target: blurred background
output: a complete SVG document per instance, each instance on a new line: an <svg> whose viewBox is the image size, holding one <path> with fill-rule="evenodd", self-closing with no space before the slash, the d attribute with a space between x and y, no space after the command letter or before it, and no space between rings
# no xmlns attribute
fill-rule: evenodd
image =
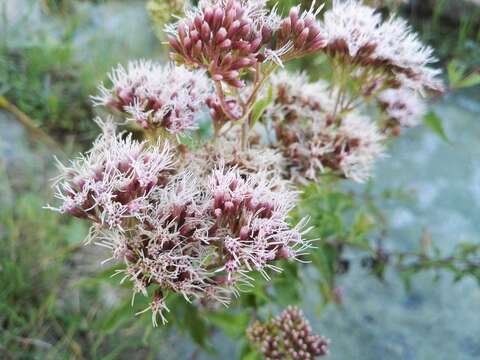
<svg viewBox="0 0 480 360"><path fill-rule="evenodd" d="M49 180L55 176L55 156L63 161L88 147L98 133L89 97L112 66L139 58L168 60L161 36L162 23L184 5L177 0L151 1L65 0L0 0L0 359L202 359L248 358L242 355L243 330L250 319L234 308L232 318L209 315L205 320L188 305L177 310L183 318L167 328L152 328L148 316L134 317L129 292L121 288L108 267L99 265L104 253L98 247L84 245L87 225L41 208L53 200ZM436 48L449 90L434 101L422 127L409 130L390 147L390 156L377 164L374 181L365 186L325 189L307 196L304 207L314 207L314 224L322 229L322 238L339 237L356 230L364 244L338 249L327 259L314 258L314 264L320 272L302 269L305 280L296 301L303 308L314 329L331 339L330 359L480 359L480 6L473 1L453 0L373 1L386 15L394 9L409 20L425 42ZM290 304L290 283L279 281L276 294ZM314 59L296 64L297 69L316 69ZM280 9L288 8L295 2L280 0ZM211 330L214 325L223 331Z"/></svg>

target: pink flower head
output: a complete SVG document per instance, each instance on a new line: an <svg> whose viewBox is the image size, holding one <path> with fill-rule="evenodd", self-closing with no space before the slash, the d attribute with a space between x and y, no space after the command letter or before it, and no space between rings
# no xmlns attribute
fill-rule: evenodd
<svg viewBox="0 0 480 360"><path fill-rule="evenodd" d="M359 0L334 0L332 9L328 10L324 16L324 27L328 41L327 51L334 57L358 66L367 67L384 75L385 72L389 74L384 83L390 87L407 86L419 91L430 90L439 92L443 91L442 81L437 78L441 71L428 67L437 61L433 54L433 49L423 44L405 20L392 17L386 21L382 21L382 16L374 8L364 5Z"/></svg>
<svg viewBox="0 0 480 360"><path fill-rule="evenodd" d="M153 129L161 127L173 134L177 134L196 128L196 118L197 114L205 104L205 100L211 92L208 80L202 71L190 71L183 67L176 67L169 65L164 66L147 61L136 61L129 63L126 69L120 65L112 71L109 77L112 84L111 88L100 85L100 95L93 98L95 105L103 105L124 112L130 116L129 120L133 121L147 129Z"/></svg>
<svg viewBox="0 0 480 360"><path fill-rule="evenodd" d="M132 139L131 135L124 137L105 131L95 142L92 149L86 154L71 162L70 166L61 166L62 174L57 178L56 197L63 202L56 210L67 213L80 218L89 218L95 222L105 224L109 227L122 229L125 219L133 216L145 205L144 199L156 185L161 185L171 169L172 161L169 147L149 146L144 142L138 142Z"/></svg>

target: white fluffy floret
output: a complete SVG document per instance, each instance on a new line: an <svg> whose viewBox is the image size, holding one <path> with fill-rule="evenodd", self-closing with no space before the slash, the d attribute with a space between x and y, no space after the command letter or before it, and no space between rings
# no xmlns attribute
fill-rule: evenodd
<svg viewBox="0 0 480 360"><path fill-rule="evenodd" d="M379 101L385 110L390 119L397 121L400 126L409 127L417 126L426 112L426 106L423 100L413 91L407 88L402 88L398 89L389 89L384 91L379 94Z"/></svg>
<svg viewBox="0 0 480 360"><path fill-rule="evenodd" d="M163 65L141 60L130 62L126 68L120 65L111 72L109 76L112 87L108 88L103 85L99 87L100 95L92 98L95 105L102 105L116 109L128 114L130 119L145 128L152 128L163 127L172 134L176 134L196 128L196 115L203 107L206 99L212 92L208 79L203 71L192 71L185 68L168 65Z"/></svg>

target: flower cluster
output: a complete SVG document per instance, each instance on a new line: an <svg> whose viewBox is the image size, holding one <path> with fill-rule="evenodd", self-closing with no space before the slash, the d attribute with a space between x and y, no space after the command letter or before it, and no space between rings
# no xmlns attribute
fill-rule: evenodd
<svg viewBox="0 0 480 360"><path fill-rule="evenodd" d="M278 25L275 13L267 10L264 1L224 0L200 1L198 8L193 8L187 15L186 19L166 28L171 35L168 40L173 51L172 58L180 62L204 68L208 70L214 80L224 82L235 87L242 87L243 83L240 79L240 71L253 69L259 60L258 56L263 45L271 40L272 34Z"/></svg>
<svg viewBox="0 0 480 360"><path fill-rule="evenodd" d="M313 333L308 321L304 316L301 310L295 307L290 306L277 317L264 324L257 321L246 331L250 341L257 346L264 357L269 360L282 360L286 359L297 360L306 360L328 355L328 347L329 341L323 337Z"/></svg>
<svg viewBox="0 0 480 360"><path fill-rule="evenodd" d="M328 170L334 173L358 182L363 182L370 177L373 165L376 159L382 155L384 150L383 142L384 138L375 124L367 118L354 113L350 113L344 117L336 120L326 117L310 118L308 122L297 121L292 123L278 122L275 125L279 146L290 163L290 169L291 177L298 182L303 183L317 179L318 175Z"/></svg>
<svg viewBox="0 0 480 360"><path fill-rule="evenodd" d="M419 91L427 90L442 91L443 87L441 82L437 77L441 71L430 68L429 65L437 61L433 55L433 49L421 43L417 34L413 33L406 21L394 17L382 22L382 16L373 8L363 5L359 0L334 0L332 9L327 11L324 16L324 27L328 41L327 52L340 62L345 62L351 65L370 69L370 72L362 71L359 77L363 76L362 81L367 81L378 88L404 85Z"/></svg>
<svg viewBox="0 0 480 360"><path fill-rule="evenodd" d="M121 134L115 136L113 123L101 123L104 128L104 132L95 142L91 150L86 154L71 162L69 167L61 165L61 172L56 181L56 195L62 203L56 210L80 218L84 218L109 227L122 229L129 218L137 216L138 212L148 207L147 198L155 187L164 183L172 168L172 156L168 146L149 145L145 142L140 142L133 140L131 134L125 137Z"/></svg>
<svg viewBox="0 0 480 360"><path fill-rule="evenodd" d="M375 160L382 155L384 137L380 132L376 124L366 117L353 112L342 115L333 116L334 105L329 98L325 84L321 83L309 84L305 75L282 73L272 78L274 88L274 100L267 112L272 121L276 136L276 141L273 146L281 150L287 161L290 177L296 182L303 183L317 179L318 174L329 170L355 181L362 182L369 178ZM298 90L302 82L305 91Z"/></svg>
<svg viewBox="0 0 480 360"><path fill-rule="evenodd" d="M99 122L103 130L90 151L63 167L56 183L56 196L60 203L55 210L93 223L89 238L112 251L110 259L126 265L118 273L133 284L133 293L151 297L150 310L155 325L158 317L165 323L167 293L179 293L188 301L214 301L224 304L253 282L252 271L258 271L267 279L281 269L275 261L282 259L301 260L311 244L304 240L305 220L290 226L289 213L297 205L297 192L293 186L317 180L322 173L363 182L371 175L374 162L383 154L385 141L389 135L396 135L401 126L414 126L425 111L419 96L425 89L436 90L442 88L435 71L428 66L434 61L431 48L423 46L404 21L393 18L383 21L381 15L356 0L333 1L333 9L326 11L322 24L315 8L302 12L295 6L283 20L261 0L200 0L197 7L186 10L186 17L167 27L172 56L181 66L156 64L148 61L130 62L127 68L119 66L110 73L111 87L100 86L100 95L93 97L94 103L119 112L126 120L139 125L147 141L138 141L126 133L118 134L113 121ZM314 335L299 310L290 308L268 325L255 325L249 333L268 359L309 359L326 353L326 340ZM279 63L318 51L327 56L333 66L331 80L311 83L306 74L273 73ZM196 128L199 115L209 117L205 108L209 108L213 139L191 137L188 145L180 134ZM375 123L373 113L367 116L365 103L371 100L379 107L382 118Z"/></svg>
<svg viewBox="0 0 480 360"><path fill-rule="evenodd" d="M224 166L202 170L209 175L201 176L180 168L173 160L169 146L149 146L144 142L138 142L123 134L115 135L113 123L102 123L105 132L95 141L92 150L72 163L69 167L62 166L62 173L57 180L57 197L63 202L55 210L92 221L91 237L112 251L112 259L125 262L126 268L118 272L133 282L134 292L147 296L147 288L151 286L155 288L151 306L154 324L158 315L166 322L162 311L166 309L164 291L180 292L187 300L198 298L213 299L227 305L231 293L236 294L241 287L251 283L250 271L260 271L267 279L269 270L281 271L273 262L279 259L294 259L304 254L310 243L302 240L303 221L291 229L288 223L288 213L295 205L296 195L286 182L263 171L249 173L232 166L228 168Z"/></svg>
<svg viewBox="0 0 480 360"><path fill-rule="evenodd" d="M311 53L313 53L323 48L327 45L327 40L320 24L315 18L322 8L314 9L315 2L313 2L310 10L300 13L300 9L298 6L291 9L288 17L282 20L279 27L277 48L283 49L281 52L283 59L299 57Z"/></svg>
<svg viewBox="0 0 480 360"><path fill-rule="evenodd" d="M266 1L260 0L212 0L210 1L200 1L199 6L188 13L186 19L167 27L167 31L171 34L169 41L172 51L172 58L178 62L208 69L214 81L220 81L237 88L243 87L244 83L241 79L242 72L251 72L258 73L257 65L265 61L273 61L279 64L283 61L313 53L325 47L327 42L322 30L321 24L315 19L321 8L316 10L312 7L309 11L300 12L299 7L293 7L290 11L289 16L281 20L274 10L266 9Z"/></svg>
<svg viewBox="0 0 480 360"><path fill-rule="evenodd" d="M100 95L92 98L95 105L102 105L126 113L130 119L146 129L162 128L172 134L178 134L187 130L191 130L196 128L195 118L197 114L205 104L206 99L212 91L205 75L200 71L190 71L183 67L176 67L169 65L164 66L147 61L129 62L127 69L120 65L110 73L109 77L112 84L111 88L100 85Z"/></svg>

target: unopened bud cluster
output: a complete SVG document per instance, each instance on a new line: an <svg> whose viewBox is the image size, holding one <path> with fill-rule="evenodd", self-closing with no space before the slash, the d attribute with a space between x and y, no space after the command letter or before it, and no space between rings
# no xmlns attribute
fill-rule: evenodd
<svg viewBox="0 0 480 360"><path fill-rule="evenodd" d="M260 50L264 44L270 41L274 24L264 8L264 4L250 1L230 0L214 2L200 2L199 7L193 11L186 19L170 29L169 43L174 52L172 56L175 60L208 69L213 80L225 82L233 87L242 87L243 83L240 79L240 72L245 69L254 68L259 59Z"/></svg>
<svg viewBox="0 0 480 360"><path fill-rule="evenodd" d="M265 323L255 322L247 331L248 338L259 350L266 360L304 360L315 359L328 354L328 348L329 340L321 336L314 334L308 321L304 316L302 311L296 307L290 306L277 317Z"/></svg>
<svg viewBox="0 0 480 360"><path fill-rule="evenodd" d="M315 17L317 13L314 9L301 13L298 7L292 8L288 17L282 20L273 10L267 9L265 1L237 0L216 0L211 1L200 1L198 7L191 10L186 19L166 28L171 35L169 41L172 51L172 58L179 62L208 69L213 80L220 81L237 88L243 87L242 72L258 72L256 66L267 60L272 60L281 64L282 60L286 60L315 52L326 46L327 42L320 24Z"/></svg>

